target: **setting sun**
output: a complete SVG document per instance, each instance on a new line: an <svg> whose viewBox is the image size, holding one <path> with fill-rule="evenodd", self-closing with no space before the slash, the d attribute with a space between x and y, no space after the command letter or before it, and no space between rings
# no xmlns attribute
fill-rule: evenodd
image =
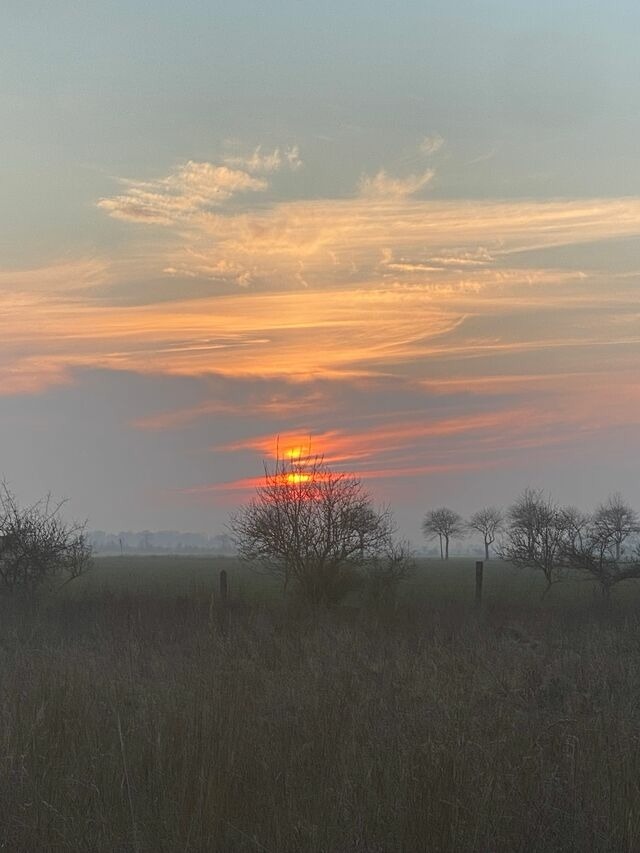
<svg viewBox="0 0 640 853"><path fill-rule="evenodd" d="M294 446L287 449L285 453L286 458L292 460L296 459L298 460L309 455L307 450L300 446Z"/></svg>
<svg viewBox="0 0 640 853"><path fill-rule="evenodd" d="M311 481L312 478L310 474L303 473L299 472L293 472L287 474L285 479L287 484L292 485L305 483Z"/></svg>

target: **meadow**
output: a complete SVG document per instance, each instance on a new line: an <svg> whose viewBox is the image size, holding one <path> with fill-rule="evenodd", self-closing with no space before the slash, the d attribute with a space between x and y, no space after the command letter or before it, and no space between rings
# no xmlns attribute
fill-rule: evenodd
<svg viewBox="0 0 640 853"><path fill-rule="evenodd" d="M474 561L421 561L394 610L374 611L354 599L336 610L310 615L284 599L276 585L229 558L114 557L97 559L92 572L35 604L0 600L1 767L0 778L0 848L12 851L268 851L272 853L417 853L421 851L640 851L640 596L632 582L617 589L607 609L587 583L558 586L541 602L539 578L496 561L485 565L485 598L480 612L473 607ZM217 582L221 567L229 572L231 595L229 632L221 634Z"/></svg>

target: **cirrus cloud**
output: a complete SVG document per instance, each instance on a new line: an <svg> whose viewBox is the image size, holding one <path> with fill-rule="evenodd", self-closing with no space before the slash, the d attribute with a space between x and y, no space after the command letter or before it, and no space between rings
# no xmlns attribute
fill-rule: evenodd
<svg viewBox="0 0 640 853"><path fill-rule="evenodd" d="M225 165L217 166L207 162L188 161L166 177L149 181L121 180L127 189L123 194L98 200L98 207L107 212L111 217L127 221L152 224L169 225L186 219L196 213L203 212L220 206L237 194L250 191L257 192L267 190L268 184L264 179L258 178L241 169L233 169Z"/></svg>
<svg viewBox="0 0 640 853"><path fill-rule="evenodd" d="M359 195L365 198L400 200L416 194L431 182L435 174L434 169L428 169L420 174L412 174L405 177L394 177L381 168L375 175L363 175L359 182Z"/></svg>
<svg viewBox="0 0 640 853"><path fill-rule="evenodd" d="M240 168L252 173L271 173L276 172L285 167L295 172L302 168L303 162L300 157L299 147L295 145L283 149L277 147L271 151L263 151L262 146L257 146L249 155L227 155L224 159L225 164L234 168Z"/></svg>
<svg viewBox="0 0 640 853"><path fill-rule="evenodd" d="M630 198L499 201L426 200L415 196L433 177L432 171L398 178L383 170L361 180L360 196L289 201L265 198L253 207L236 201L267 190L276 171L295 167L299 154L257 149L217 165L188 161L164 178L125 182L125 191L98 203L109 216L137 223L163 224L164 231L140 229L121 255L54 270L0 273L0 314L6 322L0 345L0 394L31 392L68 380L86 368L204 383L216 374L226 387L246 388L255 381L279 392L257 403L241 394L195 401L184 409L138 420L138 425L159 430L214 418L246 416L244 442L237 442L238 452L259 452L267 435L256 419L267 418L304 435L321 430L333 459L370 473L380 460L388 471L424 470L433 465L455 465L499 464L506 448L531 449L637 421L636 379L639 351L637 283L633 269L617 270L610 240L640 237L640 199ZM385 423L389 386L380 398L368 387L362 397L371 400L371 423L354 425L363 410L350 393L341 400L299 391L320 382L357 388L359 383L388 382L411 390L416 409L393 413L394 424ZM438 408L432 400L448 396L466 402ZM115 296L125 288L132 303L122 304ZM431 403L420 410L419 400L427 394Z"/></svg>

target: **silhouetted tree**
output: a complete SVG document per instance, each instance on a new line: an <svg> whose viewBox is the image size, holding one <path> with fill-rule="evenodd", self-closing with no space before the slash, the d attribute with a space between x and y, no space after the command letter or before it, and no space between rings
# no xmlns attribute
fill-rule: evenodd
<svg viewBox="0 0 640 853"><path fill-rule="evenodd" d="M450 540L459 537L463 535L465 526L463 518L456 512L446 507L442 507L428 512L425 516L422 526L423 532L426 538L431 539L438 537L440 546L440 551L441 559L449 559L449 550Z"/></svg>
<svg viewBox="0 0 640 853"><path fill-rule="evenodd" d="M593 524L600 542L606 542L616 561L620 560L623 553L623 547L625 542L630 536L638 531L639 525L638 515L634 509L624 501L619 492L609 496L608 500L598 506L593 517Z"/></svg>
<svg viewBox="0 0 640 853"><path fill-rule="evenodd" d="M569 569L590 576L599 584L603 599L609 601L613 587L626 580L640 578L640 553L636 552L633 558L623 560L615 556L617 541L613 538L613 534L601 525L594 516L583 528L579 537L567 537L562 556L563 561Z"/></svg>
<svg viewBox="0 0 640 853"><path fill-rule="evenodd" d="M257 561L265 570L282 578L285 589L292 583L311 606L336 603L362 582L365 567L374 560L384 560L392 545L393 523L388 509L377 510L356 477L330 471L321 457L301 457L287 460L278 459L272 472L265 466L264 481L253 500L231 517L230 527L241 556L250 561Z"/></svg>
<svg viewBox="0 0 640 853"><path fill-rule="evenodd" d="M526 489L508 509L505 533L499 549L499 556L516 566L531 568L541 572L546 582L546 587L543 596L547 594L552 585L563 577L565 565L562 559L563 552L567 537L568 519L563 509L540 490Z"/></svg>
<svg viewBox="0 0 640 853"><path fill-rule="evenodd" d="M33 595L42 585L65 583L84 573L90 566L91 550L86 537L84 524L68 523L63 520L61 513L63 502L55 503L50 495L27 507L22 507L5 482L0 487L0 587L7 593L22 592Z"/></svg>
<svg viewBox="0 0 640 853"><path fill-rule="evenodd" d="M605 599L609 600L612 588L623 581L640 577L640 553L629 559L622 559L622 545L637 528L637 516L631 507L624 503L619 495L613 495L590 517L573 506L561 507L540 491L526 489L508 511L508 524L500 552L501 556L516 565L541 570L546 582L545 595L551 586L569 575L579 574L588 576L597 582Z"/></svg>
<svg viewBox="0 0 640 853"><path fill-rule="evenodd" d="M568 547L580 547L588 533L590 527L592 523L592 517L584 513L579 508L569 505L560 508L563 523L565 527L565 539Z"/></svg>
<svg viewBox="0 0 640 853"><path fill-rule="evenodd" d="M485 559L489 561L490 555L489 548L495 541L498 533L503 525L504 517L502 511L495 507L486 507L479 510L472 515L468 522L468 527L482 534L485 548Z"/></svg>

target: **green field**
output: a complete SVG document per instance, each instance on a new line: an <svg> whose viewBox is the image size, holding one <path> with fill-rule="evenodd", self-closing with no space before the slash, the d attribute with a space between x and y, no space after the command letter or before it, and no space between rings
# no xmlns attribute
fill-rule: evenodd
<svg viewBox="0 0 640 853"><path fill-rule="evenodd" d="M77 580L65 590L65 594L88 595L106 591L113 593L150 593L162 595L210 595L217 590L220 570L227 570L233 595L241 600L254 603L267 601L274 604L283 601L279 583L234 557L168 556L108 556L96 558L91 572ZM553 588L541 602L545 587L540 575L533 571L515 568L499 560L484 562L483 600L488 606L501 605L530 609L568 608L582 610L600 604L598 590L592 582L580 580L566 581ZM400 603L437 607L447 604L473 604L475 585L475 560L471 558L452 558L447 561L436 559L418 559L416 572L403 586ZM630 581L621 585L613 594L617 609L640 605L640 582ZM358 602L356 596L346 603L352 607Z"/></svg>
<svg viewBox="0 0 640 853"><path fill-rule="evenodd" d="M117 557L98 559L92 572L36 605L0 600L0 848L12 851L185 851L297 853L415 853L419 851L541 851L640 851L640 610L635 587L619 588L607 610L586 583L556 587L543 602L538 578L497 562L487 564L483 611L473 609L474 561L422 561L395 609L375 613L354 600L333 611L309 614L284 599L275 585L235 561L207 558ZM220 568L230 572L231 598L228 632L223 635L216 591Z"/></svg>

